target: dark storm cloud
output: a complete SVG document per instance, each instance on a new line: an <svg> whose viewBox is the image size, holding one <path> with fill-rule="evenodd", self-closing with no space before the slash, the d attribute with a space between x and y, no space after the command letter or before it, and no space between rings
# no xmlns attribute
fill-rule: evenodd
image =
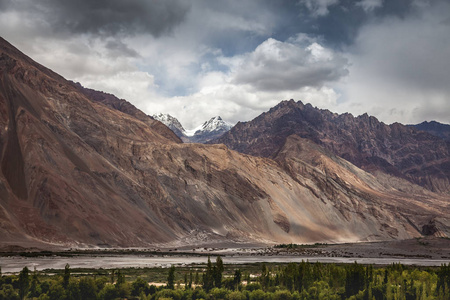
<svg viewBox="0 0 450 300"><path fill-rule="evenodd" d="M134 57L139 57L139 55L135 50L131 48L120 40L109 40L105 45L105 47L108 51L110 56L114 58L121 56Z"/></svg>
<svg viewBox="0 0 450 300"><path fill-rule="evenodd" d="M326 45L335 48L341 48L352 44L357 36L360 28L368 23L388 17L397 17L402 18L414 12L415 8L413 0L388 0L380 1L380 5L373 6L372 9L367 9L366 1L344 0L335 1L331 0L303 0L298 2L298 7L299 17L296 24L297 30L313 36L323 36ZM317 3L328 4L326 7L326 13L321 14L315 13L313 9L318 9Z"/></svg>
<svg viewBox="0 0 450 300"><path fill-rule="evenodd" d="M28 14L34 16L36 20L47 22L54 33L58 32L66 34L89 34L107 36L124 34L125 35L141 33L149 33L155 36L159 36L171 30L182 22L189 9L189 5L185 2L180 0L129 0L125 1L121 0L60 0L28 1L17 1L13 2L2 0L0 5L10 10L15 10L22 14L26 9Z"/></svg>

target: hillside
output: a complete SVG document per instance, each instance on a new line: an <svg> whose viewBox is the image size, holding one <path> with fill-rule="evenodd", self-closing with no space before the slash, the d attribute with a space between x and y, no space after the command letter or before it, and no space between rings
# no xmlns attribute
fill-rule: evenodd
<svg viewBox="0 0 450 300"><path fill-rule="evenodd" d="M128 247L169 244L176 245L228 242L288 243L361 241L403 239L425 235L450 236L448 199L402 180L395 188L390 180L381 181L350 163L334 156L321 147L294 136L285 141L273 160L241 154L222 145L184 144L163 124L150 118L125 101L103 93L83 89L30 59L4 40L0 38L0 232L2 245L32 245L40 243L70 246ZM297 150L312 148L302 157L296 157Z"/></svg>
<svg viewBox="0 0 450 300"><path fill-rule="evenodd" d="M211 143L222 143L233 149L243 153L257 156L275 158L289 136L294 134L320 145L334 154L375 175L380 172L405 179L434 191L446 194L450 193L450 145L440 138L419 130L397 123L387 125L366 114L356 117L348 113L340 115L329 111L315 108L310 105L291 100L283 102L249 122L239 123L223 136Z"/></svg>

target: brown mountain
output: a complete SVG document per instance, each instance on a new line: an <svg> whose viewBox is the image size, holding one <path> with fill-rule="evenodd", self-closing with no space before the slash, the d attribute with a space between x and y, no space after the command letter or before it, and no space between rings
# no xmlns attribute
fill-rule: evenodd
<svg viewBox="0 0 450 300"><path fill-rule="evenodd" d="M92 101L101 103L113 109L120 111L137 119L147 124L151 128L161 135L177 143L181 143L181 140L175 133L162 123L147 115L138 109L133 105L124 99L120 99L115 96L111 94L83 87L80 83L73 83L74 87L75 87L87 97Z"/></svg>
<svg viewBox="0 0 450 300"><path fill-rule="evenodd" d="M315 144L295 136L290 136L278 150L278 161L240 154L221 145L182 144L164 125L150 118L125 101L106 94L85 89L65 79L27 57L4 40L0 38L0 244L32 245L38 243L81 246L86 245L141 246L169 243L173 245L223 241L273 243L288 242L319 242L400 239L419 236L423 234L450 235L448 199L398 179L394 189L391 178L378 179Z"/></svg>
<svg viewBox="0 0 450 300"><path fill-rule="evenodd" d="M425 121L421 123L413 125L407 125L407 126L415 128L416 130L420 130L425 131L433 135L441 138L450 143L450 125L448 124L444 124L434 121Z"/></svg>
<svg viewBox="0 0 450 300"><path fill-rule="evenodd" d="M249 122L239 123L223 136L212 142L223 143L232 149L244 153L264 157L275 158L284 145L288 136L294 134L312 141L361 168L374 174L381 172L400 177L421 185L433 191L449 194L450 190L450 144L435 136L398 123L387 125L366 114L356 117L348 113L339 115L326 110L317 109L308 104L304 105L301 101L297 102L292 100L283 102Z"/></svg>

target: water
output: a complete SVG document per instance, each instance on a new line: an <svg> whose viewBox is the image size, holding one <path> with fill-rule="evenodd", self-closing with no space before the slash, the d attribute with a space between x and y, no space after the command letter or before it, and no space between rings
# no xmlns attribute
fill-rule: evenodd
<svg viewBox="0 0 450 300"><path fill-rule="evenodd" d="M107 269L136 267L140 268L149 267L169 267L173 264L178 266L194 264L205 264L207 261L207 257L187 256L154 256L132 255L109 255L107 256L88 256L66 257L52 256L54 257L0 257L0 264L3 273L17 273L26 266L31 270L58 269L64 269L65 265L69 264L71 268L93 268L97 269L102 268ZM238 256L223 256L224 263L229 264L239 264L263 262L274 263L283 263L307 261L311 262L332 263L354 263L355 261L360 264L388 265L394 263L401 263L405 265L432 266L439 266L444 263L449 264L450 260L436 259L387 258L355 258L333 257L312 257L290 256L263 256L242 255ZM210 257L214 258L214 254Z"/></svg>

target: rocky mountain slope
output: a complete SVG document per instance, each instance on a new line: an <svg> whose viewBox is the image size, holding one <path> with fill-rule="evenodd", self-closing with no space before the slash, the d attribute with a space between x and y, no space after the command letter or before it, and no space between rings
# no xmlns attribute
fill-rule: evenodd
<svg viewBox="0 0 450 300"><path fill-rule="evenodd" d="M82 93L92 101L101 103L113 109L120 111L137 119L147 124L151 128L161 135L173 141L178 143L182 142L173 131L168 128L161 122L144 113L138 109L133 105L124 99L120 99L115 96L111 94L106 93L83 87L80 83L74 83L70 81L75 88Z"/></svg>
<svg viewBox="0 0 450 300"><path fill-rule="evenodd" d="M239 123L223 136L211 143L222 143L233 149L243 153L264 157L274 158L283 147L288 137L294 134L312 141L361 168L374 174L381 172L405 179L423 186L433 191L448 194L450 190L450 144L435 136L398 123L387 125L366 114L356 117L348 113L339 115L326 110L321 110L313 107L309 104L304 105L301 101L297 102L291 100L283 102L249 122Z"/></svg>
<svg viewBox="0 0 450 300"><path fill-rule="evenodd" d="M450 142L450 125L446 124L444 124L434 121L429 121L431 122L424 121L424 122L414 125L408 125L408 127L411 127L416 129L417 130L425 131L433 135L441 138L448 142Z"/></svg>
<svg viewBox="0 0 450 300"><path fill-rule="evenodd" d="M0 37L0 245L31 245L46 243L73 246L134 246L192 244L234 241L241 242L276 243L332 242L401 239L427 235L449 236L450 232L448 199L405 181L390 178L378 179L344 160L334 156L321 147L294 136L285 140L274 160L241 154L221 145L184 144L163 124L148 117L125 101L100 92L86 90L33 61Z"/></svg>
<svg viewBox="0 0 450 300"><path fill-rule="evenodd" d="M217 138L218 138L231 129L232 125L223 121L220 116L216 116L205 122L201 125L191 130L185 130L179 121L174 117L168 114L164 114L160 113L152 116L154 119L158 120L163 123L173 131L179 138L185 142L192 143L205 143Z"/></svg>

